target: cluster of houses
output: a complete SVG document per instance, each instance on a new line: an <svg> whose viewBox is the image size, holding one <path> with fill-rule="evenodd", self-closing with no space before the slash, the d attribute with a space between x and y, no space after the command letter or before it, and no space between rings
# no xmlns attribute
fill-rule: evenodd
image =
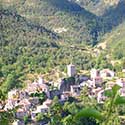
<svg viewBox="0 0 125 125"><path fill-rule="evenodd" d="M110 70L111 69L96 70L98 69L92 69L91 72L91 76L90 80L87 81L88 84L87 84L91 89L92 90L90 96L95 97L97 98L97 102L100 103L104 103L105 99L106 99L105 95L105 91L108 90L112 90L112 88L114 85L118 85L122 88L119 91L120 96L125 96L125 78L119 78L115 76L115 72Z"/></svg>
<svg viewBox="0 0 125 125"><path fill-rule="evenodd" d="M45 112L48 111L50 104L51 106L52 100L50 98L49 92L49 88L46 84L45 85L43 80L40 76L39 79L39 80L27 85L27 87L26 88L21 90L19 89L14 89L8 92L8 99L6 101L6 105L5 103L4 110L7 111L13 109L17 107L17 110L15 114L15 118L19 120L17 120L12 124L15 125L22 125L24 124L23 120L25 116L30 117L31 117L31 120L35 120L35 116L39 113ZM47 98L43 103L42 105L40 102L39 97L33 97L30 95L35 93L37 92L39 93L44 92L46 94Z"/></svg>
<svg viewBox="0 0 125 125"><path fill-rule="evenodd" d="M117 84L122 87L121 88L119 92L121 96L125 96L125 79L116 78L115 76L115 72L110 70L111 69L102 69L104 70L92 69L90 72L90 76L81 75L77 75L76 72L75 66L71 64L67 66L67 72L68 78L64 78L59 80L58 87L55 89L50 89L50 86L46 83L45 83L43 78L41 77L39 77L39 79L30 84L29 83L25 89L15 89L8 92L8 99L7 99L5 104L2 108L2 106L0 107L6 111L17 107L18 107L17 111L15 114L15 118L17 119L19 119L12 124L15 125L23 125L24 123L20 121L23 120L24 116L28 116L33 121L35 121L36 115L39 113L46 113L49 109L52 103L53 98L56 96L58 96L60 102L62 102L62 103L68 100L70 96L71 97L78 97L80 94L81 89L85 86L87 86L89 89L89 96L97 98L98 103L103 103L106 97L104 95L105 90L111 89L115 84ZM46 100L41 104L39 100L39 97L31 97L30 95L37 92L44 92L46 95ZM109 82L105 83L105 81L106 80ZM115 77L115 82L114 80ZM113 78L113 82L112 80ZM105 85L105 89L104 87Z"/></svg>

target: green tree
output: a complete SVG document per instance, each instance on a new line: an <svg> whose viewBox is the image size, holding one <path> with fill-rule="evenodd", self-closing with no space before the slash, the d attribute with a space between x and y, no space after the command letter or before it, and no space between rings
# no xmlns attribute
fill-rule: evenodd
<svg viewBox="0 0 125 125"><path fill-rule="evenodd" d="M105 91L105 96L107 96L107 101L105 101L105 105L104 103L103 108L102 107L100 111L99 112L96 108L92 108L90 107L86 108L86 107L78 113L77 113L75 117L77 118L75 119L83 118L85 117L97 119L97 122L101 125L120 125L120 121L121 123L119 116L119 105L124 105L125 103L125 97L123 97L119 96L119 91L120 87L117 85L116 85L111 89L113 90L109 90Z"/></svg>
<svg viewBox="0 0 125 125"><path fill-rule="evenodd" d="M93 107L97 108L97 102L95 98L90 98L89 95L91 90L86 86L84 86L80 93L80 103L81 107L87 107L85 108L89 107Z"/></svg>
<svg viewBox="0 0 125 125"><path fill-rule="evenodd" d="M7 111L0 111L0 125L8 125L12 124L13 120L14 120L14 116L15 110L13 110L9 111L5 112Z"/></svg>
<svg viewBox="0 0 125 125"><path fill-rule="evenodd" d="M61 125L62 113L63 109L62 111L62 105L60 104L57 96L55 96L53 100L53 102L50 108L50 113L49 111L50 115L50 120L49 124L52 125L57 125L57 124Z"/></svg>

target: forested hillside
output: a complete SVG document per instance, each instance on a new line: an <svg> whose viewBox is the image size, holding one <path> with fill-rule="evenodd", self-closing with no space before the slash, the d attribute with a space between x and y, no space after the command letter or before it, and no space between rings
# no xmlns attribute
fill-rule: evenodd
<svg viewBox="0 0 125 125"><path fill-rule="evenodd" d="M79 4L66 0L59 0L61 1L55 0L28 0L24 0L20 2L19 0L10 0L11 4L4 2L7 0L3 1L3 7L13 11L17 11L18 14L35 23L39 25L44 25L46 28L58 33L59 34L64 38L66 42L75 43L81 43L85 44L86 43L90 45L94 45L98 42L99 42L101 38L105 33L109 32L120 23L125 19L125 7L124 9L125 2L123 1L113 7L109 8L108 9L105 13L101 12L99 12L103 15L99 16L95 15L95 13L92 13L89 9L85 9L82 5L82 8ZM93 10L96 10L96 8L101 9L102 9L102 6L98 6ZM86 2L90 3L89 0L86 0ZM96 1L95 5L97 5L98 1Z"/></svg>
<svg viewBox="0 0 125 125"><path fill-rule="evenodd" d="M80 5L80 6L85 8L89 11L99 16L100 14L100 16L104 14L109 8L116 7L121 0L71 0L73 1Z"/></svg>
<svg viewBox="0 0 125 125"><path fill-rule="evenodd" d="M108 53L112 59L118 59L116 60L120 59L124 59L125 55L125 22L119 25L121 26L118 27L110 33L106 35L105 35L104 39L104 43L105 41L107 45L106 44L107 48L106 46L107 51L107 55Z"/></svg>
<svg viewBox="0 0 125 125"><path fill-rule="evenodd" d="M89 43L95 42L94 41L95 38L96 40L95 33L89 30L91 30L91 25L93 22L93 27L95 30L96 26L96 16L88 12L84 9L82 8L78 5L74 3L64 0L60 1L56 0L48 1L50 0L37 0L39 1L31 0L27 0L23 3L21 3L14 5L14 7L13 11L16 11L21 15L31 21L38 24L39 25L43 25L47 28L52 30L58 33L64 37L68 42L74 42L85 43L86 41ZM13 8L11 5L10 8ZM18 8L17 6L18 4ZM75 37L72 37L73 36Z"/></svg>
<svg viewBox="0 0 125 125"><path fill-rule="evenodd" d="M92 57L90 53L88 53L84 52L85 46L78 48L80 47L73 48L68 44L63 41L63 38L42 26L37 25L29 21L27 21L22 17L16 13L12 12L8 10L2 10L4 9L0 10L1 14L1 18L0 27L1 25L0 34L0 54L0 78L1 88L6 92L11 89L15 87L19 87L23 86L23 82L27 79L26 75L29 73L45 73L50 71L58 66L59 70L65 70L64 65L68 64L72 61L81 69L86 69L90 68L93 64L93 62L89 60L93 58ZM83 51L82 53L81 55L81 51Z"/></svg>
<svg viewBox="0 0 125 125"><path fill-rule="evenodd" d="M3 81L1 81L1 85L5 79L8 81L7 79L10 79L10 81L6 83L3 84L5 89L5 91L7 91L13 87L20 86L19 84L20 82L17 83L17 79L24 75L24 72L30 71L29 66L33 63L32 60L34 60L34 65L39 63L40 61L40 59L36 57L40 55L37 53L40 53L42 57L42 50L45 51L44 49L47 48L58 48L57 41L58 43L61 38L59 36L52 32L41 26L38 26L34 24L28 22L23 18L15 13L12 13L6 10L0 10L1 17L0 26L1 26L0 31L0 56L0 77L3 78ZM35 60L36 58L37 60L37 61Z"/></svg>
<svg viewBox="0 0 125 125"><path fill-rule="evenodd" d="M0 5L0 45L0 80L1 88L4 88L6 92L14 87L20 87L25 80L27 79L26 74L31 73L44 73L48 72L57 67L61 70L65 71L65 65L66 65L72 62L80 69L84 70L92 68L98 65L94 58L92 51L91 46L97 45L101 40L102 36L110 32L114 29L125 20L125 1L122 1L108 9L105 13L101 12L101 16L99 16L85 7L78 4L72 1L66 0L21 0L2 0ZM114 39L109 46L115 50L119 44L122 48L124 40L119 40L120 43L115 44L113 43ZM108 60L107 62L104 57L102 62L105 61L105 65L102 65L102 67L110 66ZM120 52L125 49L118 48L121 50ZM113 51L114 54L117 51ZM122 52L122 58L124 55ZM113 58L119 58L118 56ZM108 49L112 51L112 49Z"/></svg>

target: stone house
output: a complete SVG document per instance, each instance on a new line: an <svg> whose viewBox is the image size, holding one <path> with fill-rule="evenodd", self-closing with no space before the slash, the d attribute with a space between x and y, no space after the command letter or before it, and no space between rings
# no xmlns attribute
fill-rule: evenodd
<svg viewBox="0 0 125 125"><path fill-rule="evenodd" d="M71 88L70 91L72 96L79 96L80 94L80 85L71 85L70 88Z"/></svg>
<svg viewBox="0 0 125 125"><path fill-rule="evenodd" d="M19 104L18 102L18 106L19 106L25 109L25 110L29 110L31 108L31 104L29 100L27 99L22 99L24 100L20 100Z"/></svg>
<svg viewBox="0 0 125 125"><path fill-rule="evenodd" d="M24 108L19 108L16 113L15 116L17 119L22 119L22 121L25 116L29 116L30 114L31 113Z"/></svg>
<svg viewBox="0 0 125 125"><path fill-rule="evenodd" d="M111 90L111 88L107 88L104 90L100 90L97 95L97 102L100 103L104 103L104 102L107 97L105 95L105 91L110 90Z"/></svg>
<svg viewBox="0 0 125 125"><path fill-rule="evenodd" d="M100 71L97 69L93 69L90 71L91 79L93 79L100 76Z"/></svg>
<svg viewBox="0 0 125 125"><path fill-rule="evenodd" d="M68 90L66 93L66 91L62 93L61 96L60 101L64 101L68 100L71 95L71 94Z"/></svg>
<svg viewBox="0 0 125 125"><path fill-rule="evenodd" d="M15 99L19 98L19 90L18 89L14 89L8 92L8 99L14 99L17 98Z"/></svg>
<svg viewBox="0 0 125 125"><path fill-rule="evenodd" d="M122 79L118 79L116 83L121 87L120 91L119 91L121 96L125 96L125 79L121 78Z"/></svg>
<svg viewBox="0 0 125 125"><path fill-rule="evenodd" d="M16 99L8 99L6 105L5 103L4 109L5 111L10 110L16 107L17 105L18 107L18 100Z"/></svg>
<svg viewBox="0 0 125 125"><path fill-rule="evenodd" d="M109 69L104 69L100 71L100 76L103 78L113 78L115 76L115 72Z"/></svg>
<svg viewBox="0 0 125 125"><path fill-rule="evenodd" d="M25 125L23 121L19 120L15 120L12 124L13 125Z"/></svg>

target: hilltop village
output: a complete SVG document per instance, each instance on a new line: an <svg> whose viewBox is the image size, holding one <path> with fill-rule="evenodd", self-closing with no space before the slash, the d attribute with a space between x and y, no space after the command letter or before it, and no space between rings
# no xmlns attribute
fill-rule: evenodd
<svg viewBox="0 0 125 125"><path fill-rule="evenodd" d="M0 108L0 110L8 111L18 107L16 112L15 115L16 120L14 121L13 125L24 125L24 124L23 120L26 115L30 119L31 123L35 123L36 121L36 117L38 113L44 113L48 112L50 108L54 98L57 97L59 101L62 105L72 97L76 99L77 101L77 99L80 95L81 90L86 86L88 89L88 95L84 95L92 98L96 98L97 102L101 104L103 104L106 98L104 94L105 90L110 90L116 84L118 84L121 88L119 92L120 96L125 96L125 79L123 78L119 78L115 76L115 72L109 69L97 70L99 69L91 69L90 74L89 76L85 75L79 75L77 74L75 65L71 64L67 66L67 78L63 78L58 80L58 86L51 82L46 83L43 77L39 76L37 80L36 79L33 83L27 84L27 86L23 89L14 89L8 92L8 97L6 101L1 103ZM40 124L45 124L45 120L44 122Z"/></svg>

